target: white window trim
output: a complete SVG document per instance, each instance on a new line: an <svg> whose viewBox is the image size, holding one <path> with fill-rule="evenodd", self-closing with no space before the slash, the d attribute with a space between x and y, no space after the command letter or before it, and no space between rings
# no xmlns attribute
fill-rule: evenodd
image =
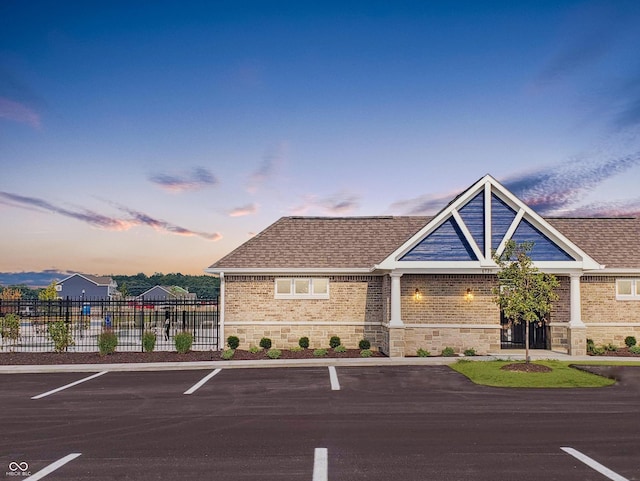
<svg viewBox="0 0 640 481"><path fill-rule="evenodd" d="M326 278L316 278L297 277L293 278L276 278L274 281L274 299L329 299L329 288L330 281ZM309 282L309 293L301 294L295 294L295 281L300 281L305 280ZM314 293L314 279L321 279L327 281L327 293ZM278 281L283 281L286 280L290 282L290 291L286 294L279 294L277 291L277 285Z"/></svg>
<svg viewBox="0 0 640 481"><path fill-rule="evenodd" d="M623 300L640 301L640 278L620 278L616 280L616 300ZM631 281L631 294L619 294L619 281Z"/></svg>

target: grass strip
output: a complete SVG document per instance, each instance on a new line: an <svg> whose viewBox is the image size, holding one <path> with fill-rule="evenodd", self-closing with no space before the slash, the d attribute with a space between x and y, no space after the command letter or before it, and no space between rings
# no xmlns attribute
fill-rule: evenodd
<svg viewBox="0 0 640 481"><path fill-rule="evenodd" d="M582 371L569 367L569 364L577 364L573 362L559 361L535 361L535 363L550 367L553 371L544 373L515 372L500 369L505 365L525 361L477 361L461 360L449 366L454 370L462 374L477 384L496 387L529 388L592 388L608 386L614 384L614 380Z"/></svg>

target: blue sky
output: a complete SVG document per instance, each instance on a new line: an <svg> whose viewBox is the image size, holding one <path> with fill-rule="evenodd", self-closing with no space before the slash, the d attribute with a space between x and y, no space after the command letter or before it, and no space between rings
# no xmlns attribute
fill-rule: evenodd
<svg viewBox="0 0 640 481"><path fill-rule="evenodd" d="M249 2L1 1L0 8L0 217L2 221L0 272L80 272L103 275L165 272L196 274L283 215L404 215L433 213L488 172L543 215L631 215L640 212L640 4L634 1L428 2Z"/></svg>

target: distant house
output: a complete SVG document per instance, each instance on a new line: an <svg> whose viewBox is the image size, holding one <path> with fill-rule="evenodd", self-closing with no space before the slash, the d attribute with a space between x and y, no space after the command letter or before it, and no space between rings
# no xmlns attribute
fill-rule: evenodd
<svg viewBox="0 0 640 481"><path fill-rule="evenodd" d="M55 287L59 298L65 298L95 300L108 300L117 298L121 295L117 290L117 283L110 277L106 277L83 274L76 273L58 282Z"/></svg>
<svg viewBox="0 0 640 481"><path fill-rule="evenodd" d="M149 289L138 296L138 299L143 298L150 300L174 300L179 299L192 300L196 299L196 293L191 293L186 289L176 286L163 286L157 285L150 289Z"/></svg>
<svg viewBox="0 0 640 481"><path fill-rule="evenodd" d="M557 276L560 282L559 298L548 318L534 324L528 334L531 347L584 356L589 338L597 344L622 345L626 336L640 337L640 255L633 249L640 241L640 218L543 218L488 174L456 197L436 216L332 218L322 217L284 217L204 270L220 277L220 336L237 335L244 345L256 345L267 333L277 347L294 347L302 335L310 338L313 347L325 347L330 336L339 335L346 346L355 347L362 338L370 340L372 346L393 357L412 356L421 348L436 353L449 346L459 353L471 347L482 355L525 346L523 324L507 320L494 301L494 290L499 288L494 254L501 255L508 241L535 243L530 255L537 269Z"/></svg>

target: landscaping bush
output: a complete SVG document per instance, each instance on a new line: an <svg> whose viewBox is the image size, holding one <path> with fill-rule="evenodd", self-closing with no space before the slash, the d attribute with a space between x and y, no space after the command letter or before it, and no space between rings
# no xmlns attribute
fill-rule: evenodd
<svg viewBox="0 0 640 481"><path fill-rule="evenodd" d="M371 345L370 341L366 339L363 339L359 341L359 349L364 350L369 350L371 346Z"/></svg>
<svg viewBox="0 0 640 481"><path fill-rule="evenodd" d="M464 353L465 356L476 356L476 352L475 349L471 348L465 350Z"/></svg>
<svg viewBox="0 0 640 481"><path fill-rule="evenodd" d="M589 338L587 338L587 353L590 354L594 354L595 346L595 344L593 340Z"/></svg>
<svg viewBox="0 0 640 481"><path fill-rule="evenodd" d="M251 346L249 349L250 352L255 354L256 353L260 352L262 349L260 347L256 346Z"/></svg>
<svg viewBox="0 0 640 481"><path fill-rule="evenodd" d="M455 356L455 352L453 348L449 347L445 347L441 352L441 356L446 357L451 357Z"/></svg>
<svg viewBox="0 0 640 481"><path fill-rule="evenodd" d="M270 338L262 337L258 345L264 349L270 349L272 345L272 342Z"/></svg>
<svg viewBox="0 0 640 481"><path fill-rule="evenodd" d="M332 336L330 339L329 344L330 347L334 349L340 345L341 343L340 337L336 336Z"/></svg>
<svg viewBox="0 0 640 481"><path fill-rule="evenodd" d="M290 349L291 352L300 352L304 350L305 349L299 346L295 346Z"/></svg>
<svg viewBox="0 0 640 481"><path fill-rule="evenodd" d="M372 351L369 349L362 349L360 353L361 357L367 358L365 357L371 357L372 355Z"/></svg>
<svg viewBox="0 0 640 481"><path fill-rule="evenodd" d="M604 346L605 351L613 352L615 352L619 349L614 344L610 343Z"/></svg>
<svg viewBox="0 0 640 481"><path fill-rule="evenodd" d="M54 350L57 352L63 352L70 346L74 345L74 343L71 331L70 326L62 320L48 323L47 331L49 336L54 344Z"/></svg>
<svg viewBox="0 0 640 481"><path fill-rule="evenodd" d="M323 357L327 355L328 353L327 349L316 349L313 351L313 355L316 357Z"/></svg>
<svg viewBox="0 0 640 481"><path fill-rule="evenodd" d="M221 356L223 360L228 360L232 359L235 353L235 350L233 349L232 349L223 350L223 351Z"/></svg>
<svg viewBox="0 0 640 481"><path fill-rule="evenodd" d="M605 347L599 346L594 346L592 349L591 354L594 355L604 355L606 351Z"/></svg>
<svg viewBox="0 0 640 481"><path fill-rule="evenodd" d="M334 352L338 353L342 353L347 351L347 348L345 346L341 345L338 346L334 348Z"/></svg>
<svg viewBox="0 0 640 481"><path fill-rule="evenodd" d="M309 348L309 338L305 336L306 337L301 337L298 342L300 348L305 349Z"/></svg>
<svg viewBox="0 0 640 481"><path fill-rule="evenodd" d="M175 342L175 346L178 353L184 354L190 351L193 341L193 336L191 333L183 331L184 332L177 333L174 338Z"/></svg>
<svg viewBox="0 0 640 481"><path fill-rule="evenodd" d="M281 350L279 349L273 348L275 349L269 349L267 353L267 356L271 359L278 359L281 355Z"/></svg>
<svg viewBox="0 0 640 481"><path fill-rule="evenodd" d="M629 352L633 353L634 354L640 354L640 346L636 345L629 347Z"/></svg>
<svg viewBox="0 0 640 481"><path fill-rule="evenodd" d="M235 336L229 336L227 339L227 344L230 349L234 350L238 348L240 343L239 337Z"/></svg>
<svg viewBox="0 0 640 481"><path fill-rule="evenodd" d="M630 348L631 347L636 345L637 343L636 338L633 336L627 336L624 341L626 346Z"/></svg>
<svg viewBox="0 0 640 481"><path fill-rule="evenodd" d="M18 340L20 336L20 319L18 315L14 314L6 314L4 318L0 318L0 336L4 342L5 338L11 341L15 344Z"/></svg>
<svg viewBox="0 0 640 481"><path fill-rule="evenodd" d="M428 357L431 355L430 351L420 348L417 351L417 356L420 357Z"/></svg>
<svg viewBox="0 0 640 481"><path fill-rule="evenodd" d="M143 346L143 350L146 352L150 352L154 351L156 342L156 334L152 331L144 331L142 340Z"/></svg>
<svg viewBox="0 0 640 481"><path fill-rule="evenodd" d="M106 355L114 353L118 343L117 335L111 330L104 330L98 337L98 344L100 355Z"/></svg>

